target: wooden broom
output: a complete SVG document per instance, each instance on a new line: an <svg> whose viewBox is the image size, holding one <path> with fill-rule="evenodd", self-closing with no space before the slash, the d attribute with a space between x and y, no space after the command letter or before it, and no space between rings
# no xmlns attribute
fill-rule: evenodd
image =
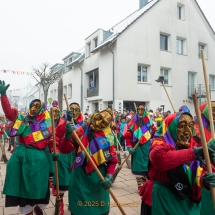
<svg viewBox="0 0 215 215"><path fill-rule="evenodd" d="M85 154L91 163L99 177L103 182L104 178L103 176L100 172L98 168L87 151L83 144L79 138L75 131L72 132L74 138L75 138L79 145L85 153ZM125 211L123 209L121 206L121 205L118 201L113 192L110 187L108 190L108 191L112 197L119 209L123 215L126 215ZM68 111L69 109L69 105L68 100L66 94L64 94L64 96L67 106Z"/></svg>

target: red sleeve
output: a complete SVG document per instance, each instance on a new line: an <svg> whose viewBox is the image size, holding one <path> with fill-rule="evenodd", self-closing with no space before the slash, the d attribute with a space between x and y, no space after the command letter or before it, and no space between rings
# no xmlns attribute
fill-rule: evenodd
<svg viewBox="0 0 215 215"><path fill-rule="evenodd" d="M132 147L133 149L133 144L132 139L133 135L131 131L130 130L126 130L128 131L124 134L124 138L126 142L126 146L128 147Z"/></svg>
<svg viewBox="0 0 215 215"><path fill-rule="evenodd" d="M114 158L107 163L107 173L105 174L109 174L113 175L115 170L116 165L118 161L117 157Z"/></svg>
<svg viewBox="0 0 215 215"><path fill-rule="evenodd" d="M53 136L52 134L48 141L48 145L50 153L54 152L53 141ZM58 147L58 144L59 138L56 137L55 139L56 141L56 152L59 152L60 151Z"/></svg>
<svg viewBox="0 0 215 215"><path fill-rule="evenodd" d="M66 120L60 119L59 123L55 129L56 133L56 136L62 139L64 136L66 132Z"/></svg>
<svg viewBox="0 0 215 215"><path fill-rule="evenodd" d="M187 162L190 162L194 160L195 158L195 154L193 150L194 149L187 149L177 150L172 146L169 144L161 144L155 146L150 153L149 156L151 162L155 168L159 169L159 171L166 171L174 168Z"/></svg>
<svg viewBox="0 0 215 215"><path fill-rule="evenodd" d="M15 108L11 108L11 106L6 95L5 96L1 96L1 101L3 110L7 119L11 121L13 121L17 118L18 112L19 111Z"/></svg>
<svg viewBox="0 0 215 215"><path fill-rule="evenodd" d="M64 154L69 154L73 149L74 151L74 147L73 142L72 140L69 140L65 138L63 138L60 143L59 146L60 153L61 152Z"/></svg>

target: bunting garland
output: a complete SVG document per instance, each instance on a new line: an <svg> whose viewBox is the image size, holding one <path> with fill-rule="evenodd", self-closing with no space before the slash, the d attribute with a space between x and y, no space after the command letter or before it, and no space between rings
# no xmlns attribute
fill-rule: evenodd
<svg viewBox="0 0 215 215"><path fill-rule="evenodd" d="M8 70L0 69L0 73L10 74L21 75L32 75L32 72L28 72L16 71Z"/></svg>
<svg viewBox="0 0 215 215"><path fill-rule="evenodd" d="M8 90L11 92L17 91L24 90L32 88L32 86L28 87L26 87L14 89Z"/></svg>

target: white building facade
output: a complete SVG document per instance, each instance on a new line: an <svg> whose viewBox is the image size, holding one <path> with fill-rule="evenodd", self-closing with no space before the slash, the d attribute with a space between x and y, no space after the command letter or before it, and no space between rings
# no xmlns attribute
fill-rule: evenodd
<svg viewBox="0 0 215 215"><path fill-rule="evenodd" d="M198 100L200 104L206 100L201 55L199 50L204 49L207 69L211 92L211 100L215 101L215 62L213 59L215 56L215 37L214 32L195 0L153 0L140 9L136 11L121 22L116 25L108 31L99 29L85 39L85 48L77 52L73 52L64 59L64 73L62 78L64 91L67 95L70 103L77 102L82 105L82 111L92 113L96 110L101 110L111 106L114 99L114 108L120 111L124 109L134 109L133 104L134 102L138 104L142 103L146 105L148 109L154 110L163 106L165 111L169 110L173 111L163 88L161 84L155 81L161 74L165 79L165 85L175 109L178 110L180 106L185 105L194 113L194 108L192 100L192 94L195 89L202 98ZM58 98L53 92L57 89L57 84L53 84L50 88L48 97ZM63 109L66 109L66 104L63 99Z"/></svg>

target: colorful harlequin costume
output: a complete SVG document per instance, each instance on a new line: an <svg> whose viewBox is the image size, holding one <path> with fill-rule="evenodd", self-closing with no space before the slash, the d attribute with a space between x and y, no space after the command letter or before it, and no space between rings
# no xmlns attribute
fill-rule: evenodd
<svg viewBox="0 0 215 215"><path fill-rule="evenodd" d="M199 151L203 154L202 148L195 148L196 144L192 137L193 125L194 124L192 116L188 113L184 113L180 112L169 115L164 121L154 136L150 149L149 160L150 158L148 176L149 180L141 188L139 193L142 197L141 215L173 215L171 214L179 215L183 214L198 215L200 214L201 202L201 187L204 187L204 180L205 172L197 159ZM184 146L183 148L183 141L184 139Z"/></svg>
<svg viewBox="0 0 215 215"><path fill-rule="evenodd" d="M5 200L5 206L8 207L20 206L19 213L24 214L33 214L33 207L36 214L42 214L41 209L44 209L49 202L50 194L48 183L49 171L48 160L45 151L48 144L51 153L53 150L51 120L51 118L45 104L39 100L35 100L30 103L29 114L26 116L19 114L17 109L11 107L7 97L1 90L4 88L4 82L0 82L1 101L3 110L7 119L14 122L10 134L11 137L19 136L19 146L17 146L7 164L5 183L2 193L6 195ZM36 102L38 105L38 109L34 108ZM33 108L35 114L31 115Z"/></svg>
<svg viewBox="0 0 215 215"><path fill-rule="evenodd" d="M148 170L148 150L152 133L154 133L156 128L155 127L152 121L151 121L147 111L146 112L145 107L142 114L141 112L141 116L138 116L138 113L136 113L132 121L128 124L128 128L126 133L125 133L124 137L126 141L126 145L129 152L129 154L132 149L137 143L139 140L139 145L133 153L131 157L131 168L132 172L136 177L138 187L139 189L146 180L146 178Z"/></svg>
<svg viewBox="0 0 215 215"><path fill-rule="evenodd" d="M69 183L71 175L71 171L70 169L75 159L75 152L73 151L70 153L66 154L60 153L60 158L58 161L58 173L59 187L61 202L61 206L60 215L63 215L64 213L64 206L63 197L65 192L68 191L69 187ZM56 128L56 135L58 139L59 137L59 144L61 144L61 141L65 135L66 129L65 131L66 125L66 121L68 117L67 114L68 116L67 112L60 120L57 127ZM82 113L81 112L77 115L79 116L74 120L75 126L75 128L77 128L84 124L84 118ZM79 104L75 103L71 103L70 106L71 108L74 105L78 106L80 108ZM56 185L55 175L53 184Z"/></svg>
<svg viewBox="0 0 215 215"><path fill-rule="evenodd" d="M74 130L81 139L83 144L91 156L91 157L106 180L102 182L88 159L82 149L78 145L74 139L66 136L61 142L60 147L61 152L65 153L69 153L75 149L76 153L76 157L74 165L72 169L72 173L69 186L69 204L70 210L72 215L86 214L91 215L106 215L109 213L110 203L109 205L110 200L108 191L107 190L111 185L112 176L114 172L117 161L115 148L114 143L115 140L110 127L110 123L112 119L112 114L105 110L95 114L92 117L89 125L85 124ZM96 129L96 124L94 124L98 117L102 117L97 121L105 122L100 129ZM103 186L108 180L109 186L105 188ZM105 118L107 113L110 116L108 120L104 120ZM80 202L84 203L81 205L77 204ZM68 121L66 127L68 131Z"/></svg>
<svg viewBox="0 0 215 215"><path fill-rule="evenodd" d="M202 190L202 198L201 211L201 215L206 215L204 214L211 215L215 215L215 212L211 195L211 192L207 190L203 189ZM204 130L205 135L207 143L209 143L211 139L211 132L209 118L208 106L206 102L199 107L201 112L201 114ZM198 142L201 147L201 139L199 130L198 125L198 123L197 120L195 126L196 136L199 140Z"/></svg>

